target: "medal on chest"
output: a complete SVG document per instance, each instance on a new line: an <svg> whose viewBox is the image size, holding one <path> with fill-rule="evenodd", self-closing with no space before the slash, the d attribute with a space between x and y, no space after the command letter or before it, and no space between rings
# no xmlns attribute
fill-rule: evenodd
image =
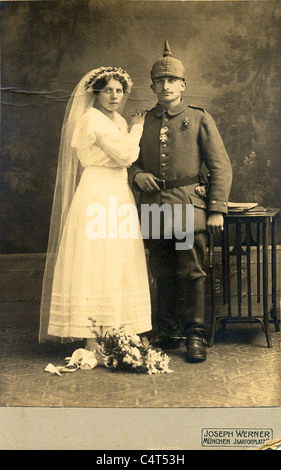
<svg viewBox="0 0 281 470"><path fill-rule="evenodd" d="M160 129L160 134L159 139L161 143L165 143L168 140L167 131L170 129L166 126L165 126Z"/></svg>
<svg viewBox="0 0 281 470"><path fill-rule="evenodd" d="M189 125L190 122L188 117L185 117L185 119L183 121L181 128L183 131L187 129Z"/></svg>

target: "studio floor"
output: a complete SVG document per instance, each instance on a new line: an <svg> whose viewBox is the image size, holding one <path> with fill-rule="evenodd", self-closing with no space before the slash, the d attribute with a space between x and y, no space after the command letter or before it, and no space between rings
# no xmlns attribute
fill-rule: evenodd
<svg viewBox="0 0 281 470"><path fill-rule="evenodd" d="M93 407L97 408L114 407L144 408L175 407L181 408L196 407L277 407L281 405L280 354L280 333L275 331L274 325L270 323L273 348L267 348L265 336L259 323L249 324L228 324L225 331L219 330L216 335L214 346L207 349L207 361L199 364L186 363L184 344L177 350L167 352L171 358L171 368L174 372L170 374L151 375L117 372L101 367L90 370L79 370L73 373L64 373L61 377L44 371L48 363L55 365L66 365L65 358L71 355L74 350L85 345L81 342L66 344L47 343L39 345L37 340L38 330L38 317L26 315L0 316L1 323L0 336L1 360L0 407Z"/></svg>

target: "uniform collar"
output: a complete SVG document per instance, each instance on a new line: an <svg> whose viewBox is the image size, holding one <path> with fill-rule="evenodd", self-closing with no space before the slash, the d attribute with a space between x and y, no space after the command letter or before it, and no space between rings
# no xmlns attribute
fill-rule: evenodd
<svg viewBox="0 0 281 470"><path fill-rule="evenodd" d="M156 116L159 117L163 116L166 113L171 116L175 116L183 112L188 106L183 99L179 104L172 108L168 110L164 109L158 102L157 104L153 111Z"/></svg>

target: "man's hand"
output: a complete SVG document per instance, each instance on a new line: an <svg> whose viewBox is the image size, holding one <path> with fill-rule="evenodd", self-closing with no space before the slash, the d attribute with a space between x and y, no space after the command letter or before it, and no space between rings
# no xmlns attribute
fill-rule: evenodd
<svg viewBox="0 0 281 470"><path fill-rule="evenodd" d="M156 191L160 191L160 189L156 181L157 181L157 177L150 173L141 172L136 175L134 180L141 190L145 192L149 192L152 193Z"/></svg>
<svg viewBox="0 0 281 470"><path fill-rule="evenodd" d="M222 230L223 232L224 221L223 214L219 212L210 212L207 219L207 228L209 233L220 233Z"/></svg>

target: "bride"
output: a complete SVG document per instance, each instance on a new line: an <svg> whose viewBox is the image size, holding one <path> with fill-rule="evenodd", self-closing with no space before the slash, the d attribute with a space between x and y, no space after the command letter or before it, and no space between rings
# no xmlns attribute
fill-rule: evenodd
<svg viewBox="0 0 281 470"><path fill-rule="evenodd" d="M115 67L101 67L88 72L77 85L67 106L62 130L56 184L51 218L48 248L43 284L40 317L39 342L57 339L86 339L86 348L91 349L94 337L90 317L105 328L124 326L128 334L138 334L151 330L151 305L145 253L137 218L132 218L136 225L133 236L121 236L112 223L108 208L113 207L116 218L123 207L135 207L135 202L127 178L127 168L137 159L145 115L140 112L133 115L130 132L126 121L119 113L132 87L132 82L126 71Z"/></svg>

